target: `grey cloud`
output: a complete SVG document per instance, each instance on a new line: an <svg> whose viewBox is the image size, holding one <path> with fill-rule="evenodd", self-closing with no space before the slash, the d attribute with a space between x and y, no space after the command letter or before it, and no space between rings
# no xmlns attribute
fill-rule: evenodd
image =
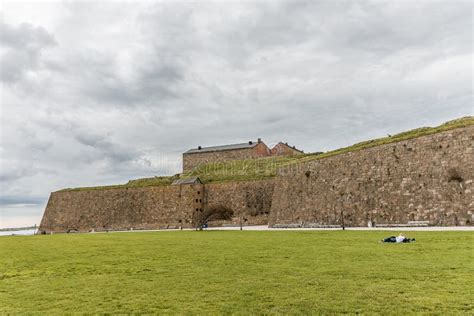
<svg viewBox="0 0 474 316"><path fill-rule="evenodd" d="M32 169L31 167L24 167L22 168L1 166L3 167L0 170L0 182L4 182L17 180L21 178L33 175L38 171Z"/></svg>
<svg viewBox="0 0 474 316"><path fill-rule="evenodd" d="M0 80L4 82L14 82L19 81L26 72L36 70L41 67L41 54L44 49L55 46L57 44L53 36L47 32L43 27L35 27L27 23L23 23L17 26L12 26L7 24L2 20L0 20L0 45L1 49L0 62Z"/></svg>
<svg viewBox="0 0 474 316"><path fill-rule="evenodd" d="M11 207L25 205L33 206L36 205L40 205L44 203L45 201L45 197L41 197L21 196L0 196L0 207Z"/></svg>
<svg viewBox="0 0 474 316"><path fill-rule="evenodd" d="M77 90L73 93L79 93L81 97L87 99L96 106L106 107L111 106L139 106L145 103L149 105L156 105L153 101L160 100L177 99L181 97L178 86L180 82L184 80L185 72L185 65L177 58L163 58L158 50L135 57L140 59L130 66L132 74L125 78L120 74L121 62L115 55L98 51L81 51L71 57L68 66L52 62L48 63L49 69L68 80Z"/></svg>
<svg viewBox="0 0 474 316"><path fill-rule="evenodd" d="M3 21L0 21L0 38L2 46L6 46L11 47L18 49L33 48L40 48L57 45L53 36L49 33L42 27L36 27L28 23L22 23L17 26L13 26L9 25Z"/></svg>
<svg viewBox="0 0 474 316"><path fill-rule="evenodd" d="M152 100L158 100L180 98L178 91L173 91L172 85L177 81L182 79L183 75L177 67L162 65L153 65L149 64L146 69L136 71L138 78L133 82L124 82L110 74L106 78L94 75L97 80L83 86L83 92L95 101L101 101L108 105L137 105Z"/></svg>
<svg viewBox="0 0 474 316"><path fill-rule="evenodd" d="M97 134L93 134L89 132L80 131L75 135L75 139L80 143L87 146L91 147L98 152L100 156L95 158L98 159L105 158L111 160L115 164L123 163L137 158L139 157L139 154L135 152L135 150L131 148L127 148L120 145L109 140L107 136Z"/></svg>

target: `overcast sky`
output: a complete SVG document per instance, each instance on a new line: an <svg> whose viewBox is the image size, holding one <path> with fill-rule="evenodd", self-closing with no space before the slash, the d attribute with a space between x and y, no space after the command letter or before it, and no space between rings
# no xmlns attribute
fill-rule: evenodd
<svg viewBox="0 0 474 316"><path fill-rule="evenodd" d="M0 12L0 77L1 91L0 164L0 227L7 227L38 224L50 192L69 187L123 183L133 178L175 174L181 170L181 152L192 147L243 142L260 137L268 144L283 140L306 151L324 151L417 127L435 125L454 118L473 114L473 10L471 1L314 1L225 3L159 2L50 2L32 3L2 0Z"/></svg>

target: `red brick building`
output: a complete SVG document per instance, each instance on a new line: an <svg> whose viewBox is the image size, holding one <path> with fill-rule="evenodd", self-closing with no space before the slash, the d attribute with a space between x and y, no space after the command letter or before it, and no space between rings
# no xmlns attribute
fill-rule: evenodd
<svg viewBox="0 0 474 316"><path fill-rule="evenodd" d="M301 150L295 148L297 147L288 145L288 143L279 142L278 144L274 146L271 150L271 155L274 156L291 156L297 154L301 154L304 152Z"/></svg>
<svg viewBox="0 0 474 316"><path fill-rule="evenodd" d="M280 142L271 149L259 138L257 141L251 141L244 143L218 146L206 147L199 146L183 153L183 171L188 171L200 165L203 165L212 162L221 162L235 160L254 159L272 156L280 156L284 155L289 156L304 153L302 151L290 146L286 143Z"/></svg>
<svg viewBox="0 0 474 316"><path fill-rule="evenodd" d="M254 159L259 158L266 157L271 155L270 150L267 145L258 138L258 142L251 141L244 143L218 146L204 147L199 146L196 148L191 149L183 153L183 171L187 171L204 164L212 162L220 162L234 160Z"/></svg>

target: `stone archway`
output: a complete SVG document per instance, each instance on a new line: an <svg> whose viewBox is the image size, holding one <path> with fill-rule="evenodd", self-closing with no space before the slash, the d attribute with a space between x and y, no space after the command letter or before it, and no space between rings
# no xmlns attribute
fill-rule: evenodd
<svg viewBox="0 0 474 316"><path fill-rule="evenodd" d="M217 205L215 206L207 207L203 209L196 212L194 218L193 225L195 229L201 228L205 225L212 221L219 220L231 220L234 214L233 210L225 206L221 205Z"/></svg>

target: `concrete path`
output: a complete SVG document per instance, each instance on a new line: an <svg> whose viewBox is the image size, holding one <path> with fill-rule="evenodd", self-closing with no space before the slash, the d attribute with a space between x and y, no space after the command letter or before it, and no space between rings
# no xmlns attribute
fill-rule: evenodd
<svg viewBox="0 0 474 316"><path fill-rule="evenodd" d="M399 232L416 231L470 231L474 232L474 226L452 226L446 227L382 227L378 228L360 227L347 227L346 230L351 231L395 231ZM339 228L270 228L264 224L260 226L244 226L242 230L249 231L339 231L343 229ZM118 231L110 231L107 233L122 233L145 232L156 232L179 231L179 229L163 229L159 230L140 230ZM12 231L0 233L0 237L5 236L33 236L35 231L22 232ZM204 230L221 231L236 231L240 230L240 227L211 227ZM191 231L195 229L187 228L182 231ZM99 233L100 234L108 232L90 232L93 234Z"/></svg>
<svg viewBox="0 0 474 316"><path fill-rule="evenodd" d="M442 227L383 227L377 228L361 227L346 227L346 230L351 231L396 231L400 232L413 231L470 231L474 232L474 226L444 226ZM242 230L249 231L339 231L343 229L339 228L270 228L264 224L260 226L244 226ZM125 232L158 232L175 231L179 231L179 229L164 229L160 230L143 230L121 231L110 231L110 233ZM219 231L237 231L241 228L237 226L235 227L211 227L204 230ZM182 230L184 231L195 230L187 228ZM97 233L106 233L104 232L94 232Z"/></svg>
<svg viewBox="0 0 474 316"><path fill-rule="evenodd" d="M352 230L375 231L474 231L474 226L442 226L436 227L431 227L377 227L373 228L365 227L346 227L345 230ZM257 231L307 231L316 230L320 231L337 230L342 230L342 228L270 228L265 225L260 226L244 226L242 230ZM206 230L240 230L240 227L211 227Z"/></svg>

